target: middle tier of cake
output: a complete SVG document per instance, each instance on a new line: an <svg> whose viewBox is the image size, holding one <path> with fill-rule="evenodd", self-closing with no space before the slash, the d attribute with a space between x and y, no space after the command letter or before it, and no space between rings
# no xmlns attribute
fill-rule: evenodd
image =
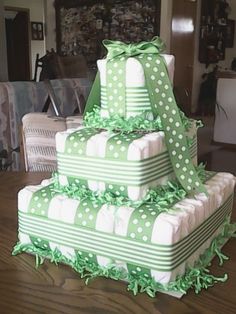
<svg viewBox="0 0 236 314"><path fill-rule="evenodd" d="M87 188L93 191L105 191L114 193L117 196L123 196L135 201L143 199L146 195L149 189L157 186L166 184L169 180L174 179L175 175L170 161L168 152L165 144L164 131L146 133L134 132L128 134L105 131L100 129L82 127L75 130L69 130L57 133L56 138L59 183L63 186L74 184ZM186 134L190 150L190 154L194 164L197 165L197 147L196 124L192 122L192 126Z"/></svg>

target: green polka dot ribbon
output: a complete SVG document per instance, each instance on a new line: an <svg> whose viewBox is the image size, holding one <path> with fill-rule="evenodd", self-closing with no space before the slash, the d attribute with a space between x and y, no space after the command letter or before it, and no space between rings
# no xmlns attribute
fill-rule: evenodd
<svg viewBox="0 0 236 314"><path fill-rule="evenodd" d="M109 106L109 114L117 114L123 116L126 114L126 96L125 79L125 75L126 61L128 57L120 56L122 57L118 57L118 60L108 60L107 64L107 68L106 72L107 76L107 98L109 102L113 101L113 107Z"/></svg>
<svg viewBox="0 0 236 314"><path fill-rule="evenodd" d="M202 192L206 193L206 190L197 174L194 166L192 162L186 136L185 131L179 112L168 75L165 63L162 56L158 54L142 54L138 56L144 70L146 83L147 85L153 113L155 117L160 116L165 135L165 140L171 163L177 178L185 190L189 193L195 194L197 192Z"/></svg>
<svg viewBox="0 0 236 314"><path fill-rule="evenodd" d="M91 200L87 199L83 199L80 203L77 209L75 218L74 223L76 226L80 226L91 229L96 229L96 220L97 214L100 209L99 205L95 204ZM96 255L89 251L84 250L76 249L76 254L87 262L92 263L97 263L97 260Z"/></svg>
<svg viewBox="0 0 236 314"><path fill-rule="evenodd" d="M159 204L144 204L138 208L134 210L129 220L127 237L133 240L143 243L151 243L152 232L154 225L156 219L159 214ZM138 275L142 274L145 278L151 278L151 270L147 268L132 264L128 263L127 268L130 273L134 275Z"/></svg>
<svg viewBox="0 0 236 314"><path fill-rule="evenodd" d="M55 194L57 194L54 190L54 184L47 185L49 186L44 187L33 193L32 197L29 204L29 213L35 215L47 218L48 216L49 205L52 198ZM50 249L49 240L50 239L45 238L37 237L33 235L30 235L30 239L31 241L35 246L40 248L46 250Z"/></svg>
<svg viewBox="0 0 236 314"><path fill-rule="evenodd" d="M128 158L128 152L129 146L132 141L136 140L142 137L143 135L144 134L132 132L134 133L125 134L119 133L118 133L111 137L107 142L106 153L106 157L110 159L116 159L120 161L126 161ZM128 195L128 187L124 182L124 185L117 185L113 183L112 184L107 182L106 185L106 191L112 192L119 196L121 195L127 197Z"/></svg>
<svg viewBox="0 0 236 314"><path fill-rule="evenodd" d="M87 141L93 136L99 133L99 130L92 128L83 128L85 129L80 129L70 134L68 138L68 141L66 141L65 150L66 153L72 156L74 155L77 156L82 156L86 155ZM87 188L88 184L87 180L81 178L79 179L75 177L69 175L68 180L69 184L73 184L78 185L76 184L81 184L82 187Z"/></svg>
<svg viewBox="0 0 236 314"><path fill-rule="evenodd" d="M200 192L206 193L206 189L199 178L192 162L183 124L179 112L168 75L165 62L163 58L160 54L163 50L164 45L159 37L154 37L151 42L143 42L136 44L125 44L119 41L111 41L107 40L103 41L104 45L108 49L107 60L107 71L106 75L107 83L107 94L110 101L114 100L113 107L108 109L110 114L117 114L123 117L125 116L126 97L125 76L125 66L127 58L134 57L141 63L145 74L145 79L151 104L152 112L155 118L160 115L160 117L165 134L165 140L172 166L177 178L184 189L189 193L194 194ZM99 91L99 79L97 75L94 86L90 95L84 113L92 111L94 105L98 103ZM117 104L115 107L115 101Z"/></svg>

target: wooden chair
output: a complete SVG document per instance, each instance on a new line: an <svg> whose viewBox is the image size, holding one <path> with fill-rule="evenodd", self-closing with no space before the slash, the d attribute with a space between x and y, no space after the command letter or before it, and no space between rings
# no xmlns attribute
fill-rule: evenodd
<svg viewBox="0 0 236 314"><path fill-rule="evenodd" d="M48 96L42 111L44 112L48 112L50 104L52 105L52 110L53 108L54 113L57 117L62 116L59 105L57 100L56 95L50 82L50 80L44 80L44 84L48 93Z"/></svg>
<svg viewBox="0 0 236 314"><path fill-rule="evenodd" d="M76 78L74 77L83 78L81 77L86 78L88 75L88 69L86 61L83 55L78 55L74 56L57 56L58 60L59 71L59 75L63 78Z"/></svg>
<svg viewBox="0 0 236 314"><path fill-rule="evenodd" d="M69 56L59 56L52 48L51 51L47 51L46 55L40 58L38 53L36 56L35 68L34 79L32 80L37 81L37 73L39 68L41 68L41 71L39 79L41 81L47 79L70 78L88 78L88 69L85 57L83 55Z"/></svg>
<svg viewBox="0 0 236 314"><path fill-rule="evenodd" d="M57 97L54 91L51 83L50 80L44 80L44 82L47 92L48 92L48 96L42 111L44 112L48 112L50 105L52 105L53 112L57 117L61 117L63 116L61 112L60 107L58 102ZM76 100L77 102L77 107L74 112L74 114L78 114L82 115L84 110L85 104L85 100L82 94L79 95L77 90L75 89L74 91Z"/></svg>
<svg viewBox="0 0 236 314"><path fill-rule="evenodd" d="M35 81L36 83L38 76L38 70L41 69L42 71L43 63L42 61L39 57L39 53L36 54L35 67L33 81Z"/></svg>

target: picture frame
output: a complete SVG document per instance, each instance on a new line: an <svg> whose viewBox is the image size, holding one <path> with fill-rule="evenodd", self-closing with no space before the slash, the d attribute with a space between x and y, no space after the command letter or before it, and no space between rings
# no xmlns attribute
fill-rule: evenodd
<svg viewBox="0 0 236 314"><path fill-rule="evenodd" d="M44 32L43 23L41 22L31 22L31 36L32 40L44 40Z"/></svg>
<svg viewBox="0 0 236 314"><path fill-rule="evenodd" d="M92 67L96 66L96 60L103 57L106 52L102 44L103 39L119 40L127 43L132 42L138 42L144 40L151 40L155 35L159 35L160 31L160 20L161 0L79 0L55 0L56 20L56 28L57 54L64 56L82 54L86 59L88 66Z"/></svg>

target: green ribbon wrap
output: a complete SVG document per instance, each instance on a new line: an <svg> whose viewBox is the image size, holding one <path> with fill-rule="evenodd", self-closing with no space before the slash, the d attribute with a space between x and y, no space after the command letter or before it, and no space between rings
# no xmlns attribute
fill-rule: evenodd
<svg viewBox="0 0 236 314"><path fill-rule="evenodd" d="M159 54L165 51L165 46L163 42L159 37L155 36L150 42L142 42L135 44L126 44L120 41L103 40L103 44L108 51L107 57L109 70L108 68L106 72L109 72L111 64L114 61L119 60L119 63L122 63L123 71L125 66L126 62L122 62L130 58L128 57L133 57L137 56L141 54ZM84 116L86 116L87 112L92 112L96 106L101 107L100 101L101 91L100 80L100 76L97 72L95 80L88 98L84 112ZM125 91L125 83L122 87L122 95ZM125 77L124 73L121 74L124 83L125 81ZM118 86L119 82L115 81L115 85ZM122 70L119 65L119 70ZM121 102L125 103L125 100Z"/></svg>
<svg viewBox="0 0 236 314"><path fill-rule="evenodd" d="M158 37L154 37L152 41L148 42L143 42L136 44L126 44L119 41L113 41L107 40L103 41L104 45L108 50L106 71L107 87L107 96L110 116L115 115L125 116L126 112L126 90L125 81L126 61L129 57L133 57L141 63L144 71L146 84L151 104L151 107L154 118L160 117L164 131L166 144L174 172L178 180L186 192L193 194L202 192L206 193L206 189L198 176L191 159L183 124L175 99L164 60L160 53L163 52L164 44ZM92 111L95 105L100 105L100 83L99 74L97 74L95 81L87 102L85 110L85 114Z"/></svg>

